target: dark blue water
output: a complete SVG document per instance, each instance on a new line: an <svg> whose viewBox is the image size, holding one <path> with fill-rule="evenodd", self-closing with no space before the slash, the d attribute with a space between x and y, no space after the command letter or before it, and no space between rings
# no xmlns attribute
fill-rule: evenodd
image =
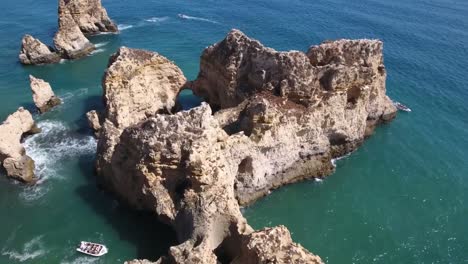
<svg viewBox="0 0 468 264"><path fill-rule="evenodd" d="M94 185L93 164L95 142L86 126L84 112L102 108L100 81L110 54L122 45L157 51L177 63L190 80L198 74L199 55L205 47L222 39L231 28L238 28L267 45L279 50L302 50L328 39L349 38L378 38L384 41L385 62L388 72L387 89L391 97L410 106L414 112L400 115L394 122L378 129L373 137L348 158L338 161L336 173L322 182L306 182L285 187L243 211L254 228L284 224L290 229L295 240L330 263L468 263L468 113L468 1L424 0L366 1L324 0L194 1L118 1L102 0L109 14L121 27L121 35L102 35L91 39L100 46L98 52L82 60L49 66L23 67L16 61L22 35L29 32L50 45L56 28L56 1L36 0L3 0L0 27L0 115L2 120L21 105L31 108L31 95L28 84L28 75L33 74L50 82L58 95L64 99L64 104L52 112L36 118L46 132L26 141L28 151L37 162L42 184L34 188L25 188L0 177L0 263L114 263L139 257L157 259L175 241L168 227L156 224L151 216L137 214L117 204L110 195L99 191ZM100 260L76 255L73 247L80 240L100 241L110 246L110 253ZM189 107L198 103L186 93L181 100ZM190 19L179 19L177 14L185 14Z"/></svg>

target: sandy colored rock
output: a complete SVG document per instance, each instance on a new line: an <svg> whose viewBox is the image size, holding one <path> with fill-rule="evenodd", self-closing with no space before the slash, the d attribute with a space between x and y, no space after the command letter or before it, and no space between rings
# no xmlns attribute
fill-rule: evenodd
<svg viewBox="0 0 468 264"><path fill-rule="evenodd" d="M98 145L98 170L107 170L107 166L109 165L113 154L114 146L118 143L121 132L127 127L138 123L160 112L170 112L175 105L176 96L186 83L186 79L181 70L172 62L157 53L153 52L122 47L110 58L109 66L103 79L104 96L106 108L102 118L99 122L101 125L100 133L101 139Z"/></svg>
<svg viewBox="0 0 468 264"><path fill-rule="evenodd" d="M36 179L34 175L34 162L30 157L26 155L25 150L21 143L21 140L24 135L28 133L36 132L37 128L31 114L26 110L20 107L16 112L7 117L7 118L0 126L0 162L5 170L8 177L10 177L20 181L30 183L35 181Z"/></svg>
<svg viewBox="0 0 468 264"><path fill-rule="evenodd" d="M95 110L94 110L87 112L86 115L88 122L89 127L94 131L95 135L98 139L99 136L99 133L101 129L102 125L101 124L101 119L100 114Z"/></svg>
<svg viewBox="0 0 468 264"><path fill-rule="evenodd" d="M196 94L204 96L208 103L188 111L170 114L167 107L160 106L160 112L152 108L149 115L142 114L147 107L140 107L136 114L129 115L134 104L127 99L139 96L108 96L106 91L129 91L126 74L134 71L130 66L124 74L120 69L114 78L110 73L117 64L111 63L103 84L106 101L106 116L99 141L97 169L104 186L113 191L123 200L135 208L155 212L160 220L172 226L176 232L180 244L170 248L167 257L159 259L159 263L216 263L220 261L232 263L322 263L321 259L292 241L289 232L282 226L254 232L240 212L240 205L248 204L286 184L306 179L325 177L334 171L332 159L353 151L360 145L378 123L391 120L397 111L385 93L385 69L383 65L382 42L375 40L341 40L312 47L307 54L299 51L279 52L266 47L237 30L232 30L223 41L206 49L202 54L199 77L190 85ZM165 71L163 80L181 79L179 72ZM145 61L147 56L132 56L134 60ZM147 89L153 86L142 84Z"/></svg>
<svg viewBox="0 0 468 264"><path fill-rule="evenodd" d="M241 247L241 254L230 263L233 264L268 264L272 263L297 264L318 264L323 263L319 257L309 254L308 251L301 246L293 242L289 232L285 226L279 226L274 228L267 228L263 230L255 232L249 235L244 237Z"/></svg>
<svg viewBox="0 0 468 264"><path fill-rule="evenodd" d="M95 47L84 35L80 30L79 26L76 23L71 14L66 11L59 9L59 27L58 31L55 35L54 40L54 44L56 48L62 57L66 59L76 59L87 55L93 51Z"/></svg>
<svg viewBox="0 0 468 264"><path fill-rule="evenodd" d="M30 35L25 35L22 40L22 44L19 56L19 59L22 64L31 65L56 63L60 61L60 56L53 50L39 40L35 38Z"/></svg>
<svg viewBox="0 0 468 264"><path fill-rule="evenodd" d="M41 113L45 113L55 106L59 105L62 101L57 97L56 97L49 83L43 80L30 75L30 85L33 95L33 100L36 106Z"/></svg>
<svg viewBox="0 0 468 264"><path fill-rule="evenodd" d="M85 1L79 0L59 0L59 23L61 19L68 19L61 14L67 13L71 15L73 19L78 26L81 31L85 34L94 34L106 32L118 32L118 29L116 25L109 17L106 10L102 5L100 0L89 0Z"/></svg>

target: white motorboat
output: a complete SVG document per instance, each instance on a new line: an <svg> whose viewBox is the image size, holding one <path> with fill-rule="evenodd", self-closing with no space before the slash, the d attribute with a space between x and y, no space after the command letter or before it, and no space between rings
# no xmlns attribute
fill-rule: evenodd
<svg viewBox="0 0 468 264"><path fill-rule="evenodd" d="M92 256L97 257L99 257L104 255L109 252L108 251L107 247L104 245L90 242L82 241L81 241L80 245L76 249L78 252Z"/></svg>

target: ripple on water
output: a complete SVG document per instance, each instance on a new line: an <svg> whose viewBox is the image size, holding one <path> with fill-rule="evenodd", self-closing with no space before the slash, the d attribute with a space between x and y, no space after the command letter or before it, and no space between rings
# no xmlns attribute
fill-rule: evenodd
<svg viewBox="0 0 468 264"><path fill-rule="evenodd" d="M36 237L31 240L25 244L24 243L23 247L21 251L17 251L13 249L7 249L8 245L4 245L6 246L2 249L1 255L8 256L10 260L12 260L22 262L28 261L34 259L47 253L41 240L42 240L43 235Z"/></svg>

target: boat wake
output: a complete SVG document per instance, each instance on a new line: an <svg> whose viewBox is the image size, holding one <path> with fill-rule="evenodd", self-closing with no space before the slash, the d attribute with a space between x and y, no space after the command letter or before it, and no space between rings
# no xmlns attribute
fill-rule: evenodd
<svg viewBox="0 0 468 264"><path fill-rule="evenodd" d="M47 121L38 122L38 126L42 129L41 133L33 135L25 140L24 145L26 152L35 162L36 168L35 172L39 179L36 185L25 188L21 195L26 201L35 200L47 193L49 186L42 183L50 179L63 179L60 171L62 168L60 165L62 161L69 159L76 158L83 155L93 155L97 146L96 141L92 136L79 134L73 131L63 123L58 121Z"/></svg>
<svg viewBox="0 0 468 264"><path fill-rule="evenodd" d="M165 22L165 21L169 20L169 17L167 16L163 16L165 17L154 17L147 19L145 19L146 22L157 23Z"/></svg>
<svg viewBox="0 0 468 264"><path fill-rule="evenodd" d="M11 250L6 249L6 247L3 248L1 253L5 256L8 256L10 260L12 260L22 262L31 260L41 256L47 253L41 240L43 236L41 235L33 239L25 244L24 245L21 251Z"/></svg>
<svg viewBox="0 0 468 264"><path fill-rule="evenodd" d="M191 20L193 20L205 22L216 24L220 24L219 22L212 20L200 17L189 16L184 14L178 14L178 17L182 19Z"/></svg>
<svg viewBox="0 0 468 264"><path fill-rule="evenodd" d="M118 30L120 31L124 31L128 29L133 28L133 25L123 24L119 24L118 26Z"/></svg>

